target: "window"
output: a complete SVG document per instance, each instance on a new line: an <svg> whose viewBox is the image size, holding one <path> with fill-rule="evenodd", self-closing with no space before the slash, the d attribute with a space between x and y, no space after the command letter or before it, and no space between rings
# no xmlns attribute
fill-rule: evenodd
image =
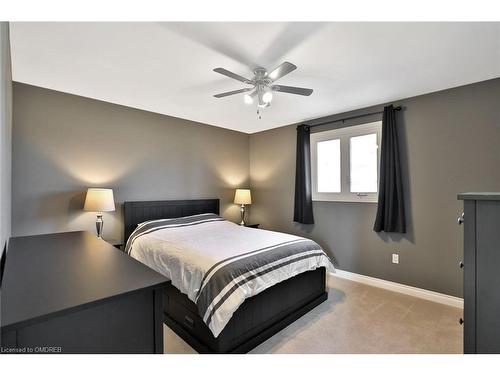
<svg viewBox="0 0 500 375"><path fill-rule="evenodd" d="M318 192L331 193L337 193L341 192L341 184L340 182L341 178L340 139L333 139L331 140L321 141L317 143L317 155L318 164L317 162L318 172Z"/></svg>
<svg viewBox="0 0 500 375"><path fill-rule="evenodd" d="M311 134L311 156L313 200L318 201L367 202L377 202L380 151L381 129L381 121Z"/></svg>

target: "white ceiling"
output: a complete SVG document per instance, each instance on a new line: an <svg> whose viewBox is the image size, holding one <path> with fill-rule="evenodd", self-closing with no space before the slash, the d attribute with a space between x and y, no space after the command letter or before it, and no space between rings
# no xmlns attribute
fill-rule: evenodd
<svg viewBox="0 0 500 375"><path fill-rule="evenodd" d="M11 23L13 80L25 83L249 133L466 84L500 76L500 23ZM254 67L262 66L270 70L285 60L298 66L297 70L277 82L281 84L313 88L310 98L276 92L271 106L263 111L261 120L257 119L255 106L244 105L242 94L217 100L212 95L248 86L213 72L212 68L223 67L251 79Z"/></svg>

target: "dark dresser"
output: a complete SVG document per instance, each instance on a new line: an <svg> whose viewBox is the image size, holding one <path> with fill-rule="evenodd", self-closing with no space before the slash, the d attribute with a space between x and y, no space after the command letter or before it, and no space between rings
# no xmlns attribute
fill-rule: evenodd
<svg viewBox="0 0 500 375"><path fill-rule="evenodd" d="M12 238L9 243L4 270L1 291L1 349L4 353L163 353L163 291L169 280L89 232L70 232L63 233Z"/></svg>
<svg viewBox="0 0 500 375"><path fill-rule="evenodd" d="M464 213L458 220L459 224L464 224L464 260L460 264L464 272L464 317L462 321L464 328L464 353L500 353L500 193L461 193L457 198L464 201Z"/></svg>

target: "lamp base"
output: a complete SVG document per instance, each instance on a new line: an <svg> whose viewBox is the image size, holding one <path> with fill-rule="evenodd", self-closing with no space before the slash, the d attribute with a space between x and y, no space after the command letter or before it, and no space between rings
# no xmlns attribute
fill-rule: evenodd
<svg viewBox="0 0 500 375"><path fill-rule="evenodd" d="M244 226L245 224L244 220L245 212L245 205L243 204L241 204L240 212L241 218L241 223L240 221L239 225Z"/></svg>
<svg viewBox="0 0 500 375"><path fill-rule="evenodd" d="M102 233L103 225L102 213L98 213L97 215L96 226L97 237L101 238Z"/></svg>

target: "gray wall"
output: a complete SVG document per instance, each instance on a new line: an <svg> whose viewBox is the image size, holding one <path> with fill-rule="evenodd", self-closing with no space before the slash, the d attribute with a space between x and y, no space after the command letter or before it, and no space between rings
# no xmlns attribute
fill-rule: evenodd
<svg viewBox="0 0 500 375"><path fill-rule="evenodd" d="M0 255L3 251L4 245L10 236L11 230L11 151L12 117L12 91L11 68L9 32L9 26L7 22L0 22Z"/></svg>
<svg viewBox="0 0 500 375"><path fill-rule="evenodd" d="M295 125L249 135L22 84L14 83L13 134L13 196L12 235L19 235L94 228L95 214L81 211L85 189L89 186L113 187L117 203L127 200L222 197L222 215L234 221L238 220L239 208L231 203L235 188L251 185L254 200L248 221L261 223L263 227L294 233L315 239L332 255L341 269L454 295L461 296L461 275L456 264L462 256L462 230L455 224L463 205L455 199L459 191L500 190L500 113L498 102L500 95L500 79L498 79L394 102L405 107L399 118L403 156L409 230L405 236L377 234L372 231L376 204L314 202L316 225L300 226L292 222L295 166ZM104 237L122 238L121 206L116 212L105 214ZM377 106L331 117L333 119L381 109ZM391 264L392 252L400 253L400 265Z"/></svg>
<svg viewBox="0 0 500 375"><path fill-rule="evenodd" d="M86 188L92 186L113 188L117 203L129 200L178 199L221 197L221 214L234 221L238 220L239 208L231 203L235 187L249 187L249 136L245 134L76 96L14 82L13 133L13 200L12 231L15 236L68 230L95 229L95 214L81 211ZM121 240L123 231L121 206L114 212L104 214L104 238Z"/></svg>
<svg viewBox="0 0 500 375"><path fill-rule="evenodd" d="M455 220L462 211L462 202L456 200L457 193L464 191L500 191L500 78L475 84L398 101L406 109L399 116L400 137L404 152L403 163L409 232L405 235L376 234L372 229L377 205L368 203L314 202L315 225L302 226L292 222L293 213L296 132L293 125L250 135L251 186L253 190L252 221L261 223L264 227L303 235L318 241L334 258L340 269L458 296L462 294L462 274L456 265L462 256L462 231ZM340 118L382 109L378 106L331 117ZM391 255L394 251L400 253L400 265L391 264Z"/></svg>

